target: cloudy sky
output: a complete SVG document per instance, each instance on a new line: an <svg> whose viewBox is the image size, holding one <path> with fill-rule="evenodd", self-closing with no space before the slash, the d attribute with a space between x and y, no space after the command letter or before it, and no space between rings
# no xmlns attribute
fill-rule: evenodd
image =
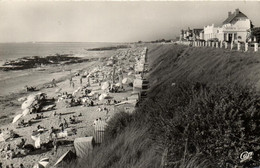
<svg viewBox="0 0 260 168"><path fill-rule="evenodd" d="M16 1L14 2L0 1L0 42L19 42L38 41L73 42L129 42L141 40L144 41L160 39L174 39L179 33L180 29L189 27L194 28L203 28L203 26L214 23L219 26L227 17L229 11L233 11L238 8L251 19L254 25L260 26L260 2L250 2L246 1L234 2L211 2L207 1L187 2L133 2L78 2L36 2L32 1L26 2L22 2Z"/></svg>

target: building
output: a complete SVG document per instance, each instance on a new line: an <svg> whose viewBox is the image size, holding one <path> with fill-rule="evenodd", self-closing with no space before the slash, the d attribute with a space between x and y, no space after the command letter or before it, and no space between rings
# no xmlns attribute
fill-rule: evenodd
<svg viewBox="0 0 260 168"><path fill-rule="evenodd" d="M219 27L215 27L215 25L213 24L211 25L205 26L204 29L204 40L206 41L214 39L219 39L219 33L221 30L221 28Z"/></svg>
<svg viewBox="0 0 260 168"><path fill-rule="evenodd" d="M193 40L203 40L203 38L201 38L201 34L200 33L204 30L202 29L193 29L192 32L192 36Z"/></svg>
<svg viewBox="0 0 260 168"><path fill-rule="evenodd" d="M180 42L181 41L185 40L184 41L199 40L199 39L202 40L204 39L200 37L203 37L201 36L200 36L200 32L204 30L202 29L190 29L189 26L187 30L181 30L180 38Z"/></svg>
<svg viewBox="0 0 260 168"><path fill-rule="evenodd" d="M232 41L246 41L247 39L249 30L253 27L251 20L243 13L238 9L236 9L234 13L228 12L228 17L223 23L222 30L220 33L220 40L231 42Z"/></svg>
<svg viewBox="0 0 260 168"><path fill-rule="evenodd" d="M207 26L204 27L204 40L206 40L206 41L214 39L220 41L235 42L242 41L240 42L245 42L248 38L248 37L250 30L253 26L251 20L243 13L238 9L236 9L234 13L228 12L228 16L226 20L223 23L221 27L215 27L214 24Z"/></svg>

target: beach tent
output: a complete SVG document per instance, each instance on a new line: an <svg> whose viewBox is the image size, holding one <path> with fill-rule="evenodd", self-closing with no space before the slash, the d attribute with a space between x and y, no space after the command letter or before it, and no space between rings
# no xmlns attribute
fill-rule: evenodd
<svg viewBox="0 0 260 168"><path fill-rule="evenodd" d="M133 85L134 88L142 88L142 86L143 80L141 79L135 79Z"/></svg>
<svg viewBox="0 0 260 168"><path fill-rule="evenodd" d="M70 150L69 150L61 156L54 165L55 166L59 167L57 166L63 166L65 164L70 162L74 159L76 159L76 154L74 153Z"/></svg>
<svg viewBox="0 0 260 168"><path fill-rule="evenodd" d="M19 114L15 116L12 122L13 123L17 122L23 115L24 114Z"/></svg>
<svg viewBox="0 0 260 168"><path fill-rule="evenodd" d="M104 138L105 126L106 128L107 124L105 121L100 121L100 120L93 126L94 128L94 139L95 143L99 144L103 142Z"/></svg>
<svg viewBox="0 0 260 168"><path fill-rule="evenodd" d="M37 163L32 167L34 168L44 168L48 165L49 161L49 158L44 158L42 159Z"/></svg>
<svg viewBox="0 0 260 168"><path fill-rule="evenodd" d="M81 158L85 157L86 156L90 153L92 152L93 148L93 140L94 140L93 136L89 137L84 137L76 138L74 141L74 146L76 151L76 155Z"/></svg>

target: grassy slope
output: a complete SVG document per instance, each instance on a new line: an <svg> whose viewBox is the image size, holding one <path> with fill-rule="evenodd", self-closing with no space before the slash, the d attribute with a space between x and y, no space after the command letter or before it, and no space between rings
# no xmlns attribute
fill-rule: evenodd
<svg viewBox="0 0 260 168"><path fill-rule="evenodd" d="M153 86L161 86L154 90L166 87L164 85L169 85L174 82L179 82L184 80L205 82L213 84L216 83L231 83L229 82L239 83L243 85L251 84L255 84L258 90L260 89L259 81L260 77L260 53L245 53L241 52L210 48L197 48L191 47L183 54L176 59L174 55L175 50L184 47L182 46L164 45L166 46L157 46L155 51L151 53L149 57L151 64L150 80ZM153 93L155 91L152 89Z"/></svg>
<svg viewBox="0 0 260 168"><path fill-rule="evenodd" d="M149 79L151 84L151 88L149 94L150 98L160 95L164 91L168 89L173 82L179 82L185 80L205 82L213 84L218 82L222 83L237 82L241 84L246 85L249 81L258 85L260 69L260 53L245 53L233 51L229 51L220 49L204 48L189 48L185 46L179 46L167 44L163 45L153 44L148 46L148 60L151 68ZM109 140L94 150L92 157L84 159L77 167L107 168L105 167L121 168L125 167L146 168L159 167L163 150L159 148L150 135L150 126L146 120L146 116L141 109L135 116L135 121L129 125L120 133L116 137Z"/></svg>

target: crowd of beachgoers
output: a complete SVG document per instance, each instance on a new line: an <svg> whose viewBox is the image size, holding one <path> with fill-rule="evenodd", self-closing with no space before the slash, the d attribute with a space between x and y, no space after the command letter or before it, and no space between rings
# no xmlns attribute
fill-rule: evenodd
<svg viewBox="0 0 260 168"><path fill-rule="evenodd" d="M93 128L100 123L106 124L115 113L114 105L128 101L128 97L133 93L133 84L135 77L135 64L137 59L146 52L146 48L140 47L132 47L134 48L118 49L116 53L89 67L85 70L70 74L66 80L62 81L53 78L48 86L39 90L34 86L26 86L27 95L18 99L20 103L20 110L14 117L12 123L0 127L0 149L1 153L0 160L0 167L18 168L40 166L48 167L56 162L58 158L68 150L75 150L73 146L73 141L78 137L84 137L93 136Z"/></svg>

